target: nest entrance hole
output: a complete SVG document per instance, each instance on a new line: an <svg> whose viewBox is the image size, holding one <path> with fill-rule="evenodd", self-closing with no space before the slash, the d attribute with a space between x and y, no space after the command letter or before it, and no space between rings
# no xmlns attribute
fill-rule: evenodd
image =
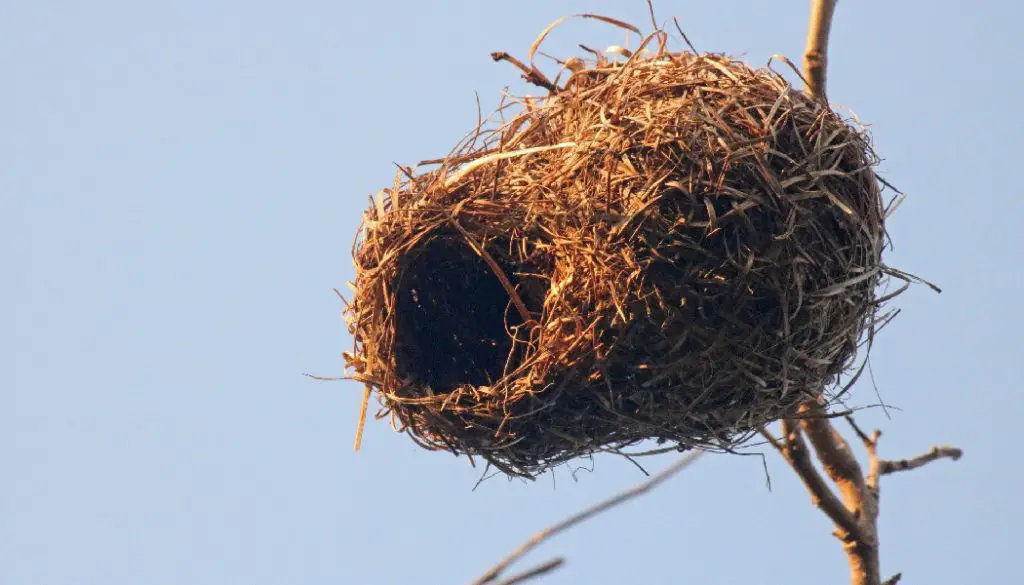
<svg viewBox="0 0 1024 585"><path fill-rule="evenodd" d="M445 234L431 238L419 247L403 274L397 291L395 355L400 375L416 386L428 385L433 392L446 393L464 385L490 386L515 367L522 356L522 343L514 343L513 335L524 323L522 316L512 304L510 296L490 265L457 234ZM485 248L531 312L537 314L543 301L537 285L540 278L510 258L508 240L497 239L489 243Z"/></svg>

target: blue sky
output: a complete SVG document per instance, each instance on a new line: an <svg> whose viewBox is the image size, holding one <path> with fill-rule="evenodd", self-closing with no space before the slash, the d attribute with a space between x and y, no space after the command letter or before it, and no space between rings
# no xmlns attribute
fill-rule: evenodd
<svg viewBox="0 0 1024 585"><path fill-rule="evenodd" d="M6 0L0 3L0 251L6 272L0 354L8 382L0 388L0 585L454 584L466 583L535 530L643 478L629 462L604 456L574 479L565 467L533 483L494 479L471 491L480 471L449 455L424 452L382 422L368 424L362 453L351 452L361 389L354 383L316 383L300 374L337 375L349 341L332 291L352 277L350 247L367 195L391 183L394 166L443 155L474 124L476 91L485 107L494 106L504 86L527 92L510 66L489 61L491 50L524 55L537 33L558 16L588 10L648 26L644 1L448 2L75 2ZM840 2L832 42L829 96L871 124L885 177L910 195L889 225L896 244L887 261L942 285L941 296L918 286L899 300L903 313L877 341L872 371L893 418L871 410L861 423L883 428L882 454L894 458L914 455L936 442L956 443L968 452L963 460L888 478L883 485L881 531L884 572L904 571L906 583L1021 583L1018 451L1013 433L1024 411L1016 367L1024 355L1019 239L1024 206L1019 177L1024 80L1012 57L1022 50L1019 2ZM569 564L544 583L840 583L848 574L840 547L790 471L770 452L771 493L759 457L708 456L658 491L558 538L529 559L566 555ZM676 16L698 49L740 55L759 65L775 53L801 57L807 2L658 2L659 19ZM622 31L594 22L570 22L549 37L546 51L571 56L577 42L600 47L624 42ZM855 404L875 403L874 388L863 382L854 391ZM669 456L645 461L653 471L672 462Z"/></svg>

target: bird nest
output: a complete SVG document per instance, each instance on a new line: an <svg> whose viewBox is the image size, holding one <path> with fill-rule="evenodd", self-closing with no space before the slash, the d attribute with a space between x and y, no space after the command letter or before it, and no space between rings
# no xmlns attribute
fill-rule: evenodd
<svg viewBox="0 0 1024 585"><path fill-rule="evenodd" d="M351 376L377 392L385 416L423 447L483 458L507 474L529 477L555 464L599 451L615 451L653 438L665 448L727 448L811 398L841 394L840 376L858 367L858 351L880 319L878 286L892 271L882 264L885 210L870 140L863 130L793 87L771 69L757 69L720 55L665 51L629 54L623 62L571 63L571 76L543 99L519 101L520 112L506 121L483 125L432 171L401 173L393 188L381 191L366 211L354 251L355 295L345 310L356 347L345 355Z"/></svg>

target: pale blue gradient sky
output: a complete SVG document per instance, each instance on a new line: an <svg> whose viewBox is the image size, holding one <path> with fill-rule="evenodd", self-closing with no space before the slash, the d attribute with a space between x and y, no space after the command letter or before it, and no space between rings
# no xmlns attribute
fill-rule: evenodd
<svg viewBox="0 0 1024 585"><path fill-rule="evenodd" d="M366 196L391 182L394 165L442 155L475 122L475 90L492 107L504 85L524 90L511 66L491 63L488 52L503 49L523 57L536 34L559 15L589 10L647 26L644 1L402 2L172 2L3 0L0 5L0 215L4 273L1 353L7 380L0 389L0 585L461 584L548 522L642 479L632 464L606 457L575 483L565 468L532 484L491 480L472 493L479 471L448 455L423 452L382 423L369 424L361 454L350 450L361 389L354 383L315 383L300 373L336 374L349 343L332 290L351 278L350 246ZM906 583L1020 583L1021 471L1015 431L1024 413L1018 370L1024 351L1021 293L1022 143L1021 4L1014 2L872 1L840 3L832 43L830 96L872 124L886 177L911 195L890 224L896 247L887 260L944 286L942 296L919 287L900 299L905 312L880 338L873 371L885 400L901 408L888 421L876 410L861 418L886 430L882 452L895 458L918 453L937 440L960 444L968 457L886 480L881 523L885 572L904 571ZM557 539L531 559L565 554L569 565L543 583L761 583L814 584L846 580L843 553L794 476L770 453L771 494L758 457L709 456L659 491ZM731 1L657 3L661 20L676 15L698 49L740 54L761 65L775 52L800 57L808 3ZM578 42L600 47L623 42L622 32L597 23L571 22L552 36L545 50L567 56ZM875 402L874 390L865 382L853 394L857 405ZM652 470L668 465L669 457L645 461Z"/></svg>

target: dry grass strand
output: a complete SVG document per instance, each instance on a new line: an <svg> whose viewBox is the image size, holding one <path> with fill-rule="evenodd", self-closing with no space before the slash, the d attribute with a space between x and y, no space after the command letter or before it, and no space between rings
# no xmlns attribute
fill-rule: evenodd
<svg viewBox="0 0 1024 585"><path fill-rule="evenodd" d="M592 59L542 100L535 99L510 118L479 128L433 170L401 173L366 209L355 249L356 293L346 312L356 347L345 355L353 377L375 389L386 415L423 447L480 457L507 474L529 477L553 465L601 450L618 450L649 439L674 448L728 448L771 421L794 415L798 404L838 385L840 375L857 369L858 350L885 316L876 292L888 277L911 278L882 264L885 211L869 136L858 126L795 89L771 69L756 69L721 55L668 51L659 30L620 63ZM656 54L643 48L658 39Z"/></svg>

